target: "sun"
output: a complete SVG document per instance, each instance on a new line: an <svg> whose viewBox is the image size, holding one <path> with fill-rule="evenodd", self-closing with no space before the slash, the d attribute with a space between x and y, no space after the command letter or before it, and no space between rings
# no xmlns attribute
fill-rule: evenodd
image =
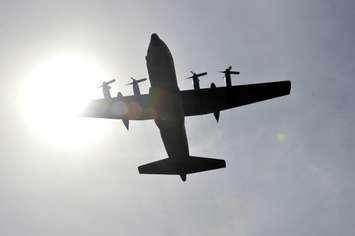
<svg viewBox="0 0 355 236"><path fill-rule="evenodd" d="M80 147L81 145L91 143L99 138L103 131L104 122L89 118L79 117L80 113L90 100L98 96L98 86L100 81L110 78L101 65L91 58L82 55L66 53L62 53L50 57L35 65L25 78L21 90L21 116L25 119L26 125L31 134L42 142L49 143L61 147Z"/></svg>

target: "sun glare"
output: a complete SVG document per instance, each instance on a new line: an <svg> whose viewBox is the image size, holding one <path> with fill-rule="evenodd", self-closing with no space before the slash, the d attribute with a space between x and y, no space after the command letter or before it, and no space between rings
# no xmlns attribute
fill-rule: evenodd
<svg viewBox="0 0 355 236"><path fill-rule="evenodd" d="M40 138L42 142L50 143L57 146L78 147L83 144L91 143L99 138L103 132L102 127L98 127L104 124L101 120L79 117L79 114L92 98L96 98L98 94L97 88L100 81L109 79L100 65L93 60L84 56L67 54L62 54L51 57L35 66L26 78L22 87L21 96L22 114L30 131L36 138Z"/></svg>

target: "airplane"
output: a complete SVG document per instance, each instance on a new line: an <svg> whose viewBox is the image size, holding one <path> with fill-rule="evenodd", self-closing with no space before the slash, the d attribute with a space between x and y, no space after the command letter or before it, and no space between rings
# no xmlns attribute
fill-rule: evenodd
<svg viewBox="0 0 355 236"><path fill-rule="evenodd" d="M212 82L209 88L200 88L198 77L207 74L206 72L198 74L193 73L191 78L195 80L193 90L180 90L177 83L177 79L172 54L167 46L156 33L152 33L146 57L146 63L151 86L148 94L140 94L138 83L144 81L131 78L134 91L134 96L124 96L119 92L115 98L109 95L110 86L104 82L102 86L104 98L91 101L82 115L86 117L113 119L121 119L127 128L130 120L154 120L159 130L168 157L163 159L139 166L137 171L141 174L179 175L182 181L185 182L188 174L212 170L226 167L226 160L200 157L190 155L185 126L185 117L203 115L212 113L218 123L221 111L290 94L291 86L291 81L280 81L232 86L231 75L240 73L233 70L231 66L220 73L224 73L226 81L226 87L218 87Z"/></svg>

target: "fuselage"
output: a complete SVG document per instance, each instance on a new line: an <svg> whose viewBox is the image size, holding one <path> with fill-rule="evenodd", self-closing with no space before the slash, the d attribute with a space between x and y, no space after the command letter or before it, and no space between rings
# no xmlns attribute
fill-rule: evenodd
<svg viewBox="0 0 355 236"><path fill-rule="evenodd" d="M160 131L161 137L168 155L171 158L185 158L189 157L189 151L184 122L184 114L181 97L180 96L173 59L169 49L163 41L156 34L152 34L146 58L146 62L151 86L150 91L150 96L153 101L155 114L154 119L156 124Z"/></svg>

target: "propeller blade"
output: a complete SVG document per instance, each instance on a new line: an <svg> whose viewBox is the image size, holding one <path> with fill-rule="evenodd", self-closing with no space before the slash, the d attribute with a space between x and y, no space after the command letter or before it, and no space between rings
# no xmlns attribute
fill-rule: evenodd
<svg viewBox="0 0 355 236"><path fill-rule="evenodd" d="M147 78L143 78L135 81L137 82L138 83L148 80L147 79Z"/></svg>
<svg viewBox="0 0 355 236"><path fill-rule="evenodd" d="M191 71L190 71L193 75L189 77L185 78L186 79L193 79L194 77L198 77L197 78L201 76L207 75L207 72L205 72L197 74L195 72Z"/></svg>
<svg viewBox="0 0 355 236"><path fill-rule="evenodd" d="M204 72L196 75L199 77L199 76L203 76L207 75L207 72Z"/></svg>
<svg viewBox="0 0 355 236"><path fill-rule="evenodd" d="M230 74L240 74L240 72L236 71L231 71Z"/></svg>
<svg viewBox="0 0 355 236"><path fill-rule="evenodd" d="M107 82L106 83L107 85L112 83L116 81L117 80L113 79Z"/></svg>
<svg viewBox="0 0 355 236"><path fill-rule="evenodd" d="M128 85L133 85L135 83L139 83L147 80L147 78L144 78L137 80L132 77L131 76L132 82L125 84Z"/></svg>
<svg viewBox="0 0 355 236"><path fill-rule="evenodd" d="M103 81L101 85L101 86L98 87L101 88L104 86L107 86L112 83L116 81L117 80L113 79L107 82Z"/></svg>
<svg viewBox="0 0 355 236"><path fill-rule="evenodd" d="M111 87L109 85L105 84L106 87L110 89ZM97 88L101 88L105 86L103 85L102 85Z"/></svg>

